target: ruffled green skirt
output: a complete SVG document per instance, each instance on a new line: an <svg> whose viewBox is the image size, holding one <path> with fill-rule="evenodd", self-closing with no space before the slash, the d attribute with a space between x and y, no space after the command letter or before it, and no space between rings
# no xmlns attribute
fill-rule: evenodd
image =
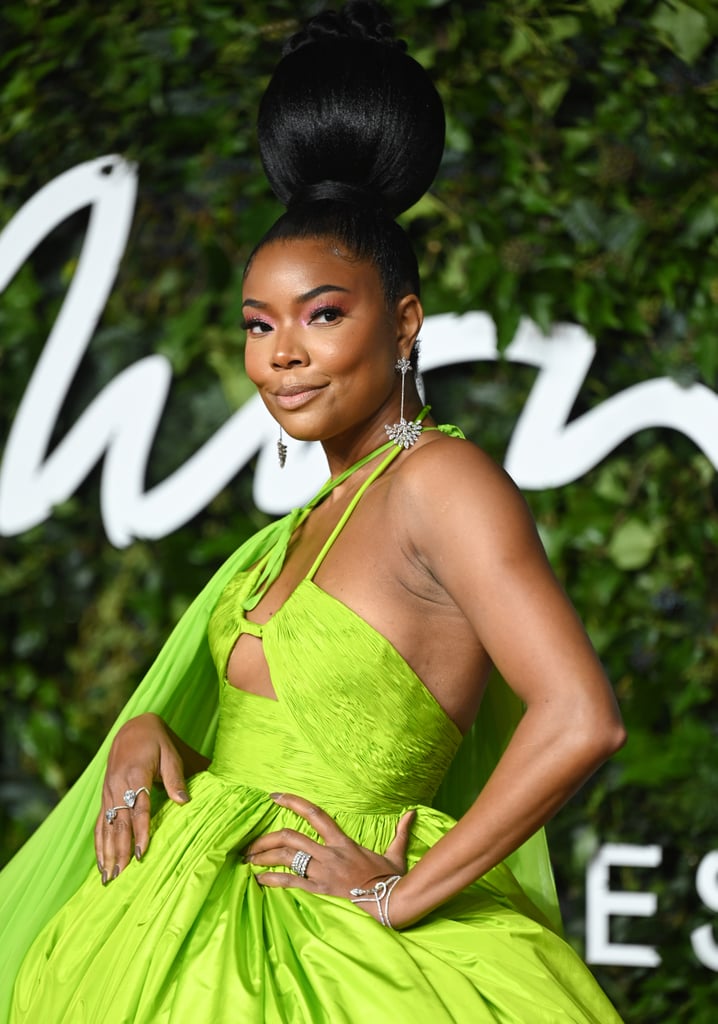
<svg viewBox="0 0 718 1024"><path fill-rule="evenodd" d="M333 778L324 791L319 769L304 793L311 747L304 760L284 745L291 737L281 706L234 691L225 695L231 712L220 719L220 740L212 769L190 779L190 804L165 803L153 818L153 837L145 857L103 888L96 870L39 935L25 959L15 986L10 1022L38 1024L204 1024L312 1024L499 1022L506 1024L615 1024L619 1019L574 951L552 930L503 864L419 923L399 933L388 930L348 900L312 894L296 889L263 888L254 880L256 869L242 861L242 850L255 836L287 826L316 837L304 820L269 798L269 788L297 792L319 802L356 841L383 852L390 842L406 804L377 813L359 804L348 811ZM420 805L413 827L408 862L413 863L453 825L451 817Z"/></svg>

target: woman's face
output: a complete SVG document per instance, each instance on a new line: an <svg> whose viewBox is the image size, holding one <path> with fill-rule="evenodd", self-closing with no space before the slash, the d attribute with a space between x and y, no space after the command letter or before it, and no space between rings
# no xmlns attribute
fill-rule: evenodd
<svg viewBox="0 0 718 1024"><path fill-rule="evenodd" d="M338 440L359 428L374 431L377 425L398 420L399 379L393 366L400 355L409 355L421 322L421 306L413 295L400 299L395 310L388 312L379 275L372 263L344 258L330 239L301 239L272 241L256 252L245 278L243 310L247 332L245 367L271 414L292 437L305 440Z"/></svg>

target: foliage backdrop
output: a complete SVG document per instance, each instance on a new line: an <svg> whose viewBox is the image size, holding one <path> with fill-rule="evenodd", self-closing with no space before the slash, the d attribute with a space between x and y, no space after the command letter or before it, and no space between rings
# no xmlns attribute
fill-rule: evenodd
<svg viewBox="0 0 718 1024"><path fill-rule="evenodd" d="M523 314L542 324L578 322L597 338L598 352L573 415L642 380L667 375L682 383L718 384L718 15L712 0L591 0L584 2L394 0L392 11L415 56L430 69L448 107L448 144L441 173L431 193L403 218L421 254L427 312L488 310L505 347ZM238 304L242 267L252 244L279 212L260 171L253 129L257 102L296 14L295 0L232 2L6 0L0 13L0 226L50 178L82 161L116 151L139 163L140 189L133 229L116 286L61 416L57 440L107 381L143 354L162 351L172 362L176 377L150 465L151 484L181 464L251 393L243 373ZM633 437L584 478L567 487L528 495L554 566L577 606L613 681L629 728L630 743L559 816L550 830L569 936L581 947L585 863L598 842L661 843L665 859L656 872L623 871L613 885L658 892L658 918L617 920L614 938L657 945L664 961L657 970L605 969L595 971L627 1020L705 1023L714 1020L716 977L691 954L690 931L713 918L696 897L694 878L699 858L718 845L715 819L718 530L715 470L688 439L672 431L650 430ZM76 777L178 615L214 568L263 518L251 505L251 468L243 472L193 523L160 541L113 550L103 536L98 509L98 472L47 522L20 536L0 539L0 702L3 736L0 799L1 856L6 860ZM86 225L86 214L77 214L50 235L0 298L0 437L4 439L72 275ZM535 373L512 364L469 364L428 374L427 387L439 418L457 423L500 460Z"/></svg>

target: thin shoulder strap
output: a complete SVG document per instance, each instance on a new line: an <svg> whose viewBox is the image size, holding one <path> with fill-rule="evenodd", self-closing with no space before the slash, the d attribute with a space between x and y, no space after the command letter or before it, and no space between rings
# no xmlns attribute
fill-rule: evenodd
<svg viewBox="0 0 718 1024"><path fill-rule="evenodd" d="M321 549L309 571L306 578L312 580L314 576L332 545L351 515L354 509L370 485L399 454L402 449L396 446L393 442L389 442L393 449L389 454L369 476L360 487L350 502Z"/></svg>
<svg viewBox="0 0 718 1024"><path fill-rule="evenodd" d="M384 471L404 449L391 440L380 449L371 454L375 456L380 452L390 448L389 454L371 473L358 489L324 544L307 574L306 578L312 580L331 547L366 491L371 485ZM417 417L418 423L428 414L429 407L425 406Z"/></svg>

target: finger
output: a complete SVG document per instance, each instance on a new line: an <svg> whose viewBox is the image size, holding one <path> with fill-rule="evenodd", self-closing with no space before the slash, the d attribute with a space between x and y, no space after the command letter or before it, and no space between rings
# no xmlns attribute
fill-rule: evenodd
<svg viewBox="0 0 718 1024"><path fill-rule="evenodd" d="M96 827L96 835L99 839L100 852L98 859L101 865L101 878L103 886L109 881L113 874L117 859L115 846L116 836L107 820L106 814L110 807L116 806L111 793L109 785L106 780L103 788L101 809ZM98 844L96 838L96 849ZM123 812L118 811L118 815Z"/></svg>
<svg viewBox="0 0 718 1024"><path fill-rule="evenodd" d="M138 793L134 807L130 811L131 824L134 846L132 853L136 860L140 860L146 851L150 840L151 804L149 795L143 791Z"/></svg>
<svg viewBox="0 0 718 1024"><path fill-rule="evenodd" d="M102 866L103 884L116 878L127 866L133 854L139 860L146 848L149 838L150 799L144 789L150 790L151 780L139 782L134 780L132 784L124 786L121 793L116 792L117 786L106 783L103 789L103 805L104 809L100 826L102 839ZM134 804L131 808L124 796L132 790L136 794ZM109 808L114 808L116 812L114 819L108 823L106 813Z"/></svg>
<svg viewBox="0 0 718 1024"><path fill-rule="evenodd" d="M129 861L132 837L129 808L118 805L112 805L117 808L117 815L111 823L105 820L102 827L103 847L102 865L103 864L102 880L104 884L116 878Z"/></svg>
<svg viewBox="0 0 718 1024"><path fill-rule="evenodd" d="M265 853L274 849L283 848L304 849L313 855L319 844L304 834L289 828L284 828L274 832L265 834L256 838L244 849L245 856L251 856Z"/></svg>
<svg viewBox="0 0 718 1024"><path fill-rule="evenodd" d="M394 838L387 848L384 855L389 860L399 864L404 868L406 864L406 854L411 837L411 829L416 816L416 810L410 810L403 815L397 824Z"/></svg>
<svg viewBox="0 0 718 1024"><path fill-rule="evenodd" d="M102 829L104 822L104 812L101 810L97 818L94 830L94 843L98 870L102 873L103 869L103 834Z"/></svg>
<svg viewBox="0 0 718 1024"><path fill-rule="evenodd" d="M300 846L278 847L257 853L246 853L243 862L262 867L272 867L283 866L291 870L298 853L306 853L309 859L304 861L304 874L300 877L308 877L313 864L317 863L314 854Z"/></svg>
<svg viewBox="0 0 718 1024"><path fill-rule="evenodd" d="M324 841L328 845L341 845L351 841L331 817L319 807L301 797L292 794L285 793L281 794L271 794L274 801L279 805L290 809L305 819Z"/></svg>
<svg viewBox="0 0 718 1024"><path fill-rule="evenodd" d="M175 803L187 803L190 799L183 769L183 762L174 748L163 744L161 748L158 776L168 795Z"/></svg>
<svg viewBox="0 0 718 1024"><path fill-rule="evenodd" d="M286 873L263 872L254 876L257 883L268 888L276 887L281 888L296 888L311 892L316 891L316 887L309 878L304 878L295 874Z"/></svg>

